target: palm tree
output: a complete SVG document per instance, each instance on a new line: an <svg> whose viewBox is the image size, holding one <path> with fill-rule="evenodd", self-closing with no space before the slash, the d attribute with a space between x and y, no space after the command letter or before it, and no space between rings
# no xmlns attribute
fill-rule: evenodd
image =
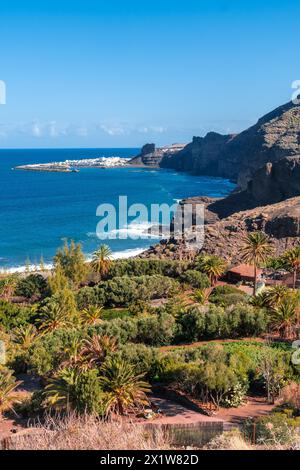
<svg viewBox="0 0 300 470"><path fill-rule="evenodd" d="M146 392L150 392L150 385L145 381L143 381L144 374L136 375L133 368L130 364L115 357L112 357L104 363L101 371L103 375L100 377L100 381L103 391L107 394L106 411L107 414L114 413L123 415L130 411L141 408L148 403Z"/></svg>
<svg viewBox="0 0 300 470"><path fill-rule="evenodd" d="M82 348L80 352L83 362L91 368L96 367L101 367L105 360L108 355L118 350L117 340L114 338L107 335L102 335L102 336L94 334L91 339L84 340Z"/></svg>
<svg viewBox="0 0 300 470"><path fill-rule="evenodd" d="M270 308L276 308L284 299L288 294L288 290L286 286L282 285L275 285L262 293L261 295L263 295L265 300L265 306L269 307Z"/></svg>
<svg viewBox="0 0 300 470"><path fill-rule="evenodd" d="M296 286L297 274L299 270L300 266L300 247L293 247L284 254L284 259L288 268L292 270L293 274L293 288L295 289Z"/></svg>
<svg viewBox="0 0 300 470"><path fill-rule="evenodd" d="M227 265L225 261L221 258L217 256L213 255L205 255L197 259L196 268L200 271L206 274L209 278L212 286L216 283L217 279L225 272Z"/></svg>
<svg viewBox="0 0 300 470"><path fill-rule="evenodd" d="M48 302L41 310L42 315L40 321L41 329L44 333L48 333L54 331L58 329L65 328L72 326L72 322L66 317L66 314L62 306L55 302Z"/></svg>
<svg viewBox="0 0 300 470"><path fill-rule="evenodd" d="M0 372L0 420L4 412L9 410L13 410L14 404L16 401L16 396L14 392L17 387L21 382L16 380L10 371L1 367Z"/></svg>
<svg viewBox="0 0 300 470"><path fill-rule="evenodd" d="M93 256L91 264L93 271L97 273L100 277L101 278L105 276L108 273L111 262L111 259L112 253L110 249L107 245L101 245L99 249L93 253Z"/></svg>
<svg viewBox="0 0 300 470"><path fill-rule="evenodd" d="M46 386L43 393L46 398L46 404L51 407L58 409L76 410L77 406L77 402L76 385L80 376L80 372L74 368L65 368L60 370L54 378L52 378Z"/></svg>
<svg viewBox="0 0 300 470"><path fill-rule="evenodd" d="M104 307L93 306L95 305L91 305L81 311L81 320L83 324L88 325L95 325L100 322L101 322L101 315L103 308Z"/></svg>
<svg viewBox="0 0 300 470"><path fill-rule="evenodd" d="M257 286L257 269L260 264L264 263L273 251L273 247L269 239L266 234L260 231L248 233L243 239L243 245L240 251L244 262L254 266L254 289L253 293L256 294Z"/></svg>
<svg viewBox="0 0 300 470"><path fill-rule="evenodd" d="M281 301L273 310L271 318L273 326L279 333L282 338L289 338L293 333L293 328L297 323L298 311L299 307L298 302L296 297L289 295L282 299Z"/></svg>

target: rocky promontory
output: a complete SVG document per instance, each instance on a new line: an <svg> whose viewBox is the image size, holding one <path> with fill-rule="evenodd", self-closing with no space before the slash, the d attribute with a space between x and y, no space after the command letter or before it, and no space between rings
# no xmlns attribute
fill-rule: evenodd
<svg viewBox="0 0 300 470"><path fill-rule="evenodd" d="M268 163L273 163L285 157L300 155L300 107L290 102L277 108L259 119L257 123L239 134L222 135L215 132L210 132L204 137L193 137L193 141L185 146L173 146L156 149L154 144L148 144L143 147L141 153L133 161L149 166L158 165L163 168L169 168L183 171L187 171L200 175L208 175L228 178L237 183L241 189L245 190L248 183L258 169L263 167Z"/></svg>

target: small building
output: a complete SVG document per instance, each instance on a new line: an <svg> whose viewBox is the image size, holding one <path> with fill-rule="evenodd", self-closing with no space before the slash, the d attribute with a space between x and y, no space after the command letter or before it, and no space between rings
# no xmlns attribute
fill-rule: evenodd
<svg viewBox="0 0 300 470"><path fill-rule="evenodd" d="M233 267L228 271L226 276L229 282L233 283L244 282L254 282L254 266L245 264L240 264L240 265ZM258 268L257 269L257 280L260 280L262 275L262 269Z"/></svg>

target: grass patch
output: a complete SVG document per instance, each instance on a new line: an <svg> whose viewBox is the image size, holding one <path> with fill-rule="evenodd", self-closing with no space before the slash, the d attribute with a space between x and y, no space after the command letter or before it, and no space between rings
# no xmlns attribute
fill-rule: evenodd
<svg viewBox="0 0 300 470"><path fill-rule="evenodd" d="M123 319L133 316L131 312L126 308L114 308L112 309L103 309L101 313L101 318L104 320L111 320L120 318Z"/></svg>

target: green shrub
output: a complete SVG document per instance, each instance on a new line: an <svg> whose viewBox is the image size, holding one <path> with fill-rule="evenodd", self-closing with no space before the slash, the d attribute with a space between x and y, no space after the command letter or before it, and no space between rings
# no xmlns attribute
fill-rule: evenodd
<svg viewBox="0 0 300 470"><path fill-rule="evenodd" d="M134 259L120 260L116 260L111 264L108 276L111 280L111 278L126 276L148 276L159 275L171 277L178 277L186 270L188 265L187 262L171 260L148 259L144 259L132 258Z"/></svg>
<svg viewBox="0 0 300 470"><path fill-rule="evenodd" d="M23 307L2 299L0 299L0 324L8 333L12 329L19 326L24 325L29 322L31 322L35 314L33 310L29 307Z"/></svg>
<svg viewBox="0 0 300 470"><path fill-rule="evenodd" d="M137 374L146 374L146 376L149 380L153 380L157 374L159 364L158 357L158 353L156 349L142 344L127 343L127 344L121 346L118 354L119 354L122 360L124 360L134 366L134 369Z"/></svg>
<svg viewBox="0 0 300 470"><path fill-rule="evenodd" d="M194 288L198 289L202 289L210 287L210 282L208 276L205 274L195 270L187 270L180 276L180 280L185 283L190 285Z"/></svg>
<svg viewBox="0 0 300 470"><path fill-rule="evenodd" d="M49 294L49 290L48 283L42 275L38 274L31 274L24 279L20 279L17 284L15 293L17 296L21 296L30 299L34 297L38 299L45 298Z"/></svg>

